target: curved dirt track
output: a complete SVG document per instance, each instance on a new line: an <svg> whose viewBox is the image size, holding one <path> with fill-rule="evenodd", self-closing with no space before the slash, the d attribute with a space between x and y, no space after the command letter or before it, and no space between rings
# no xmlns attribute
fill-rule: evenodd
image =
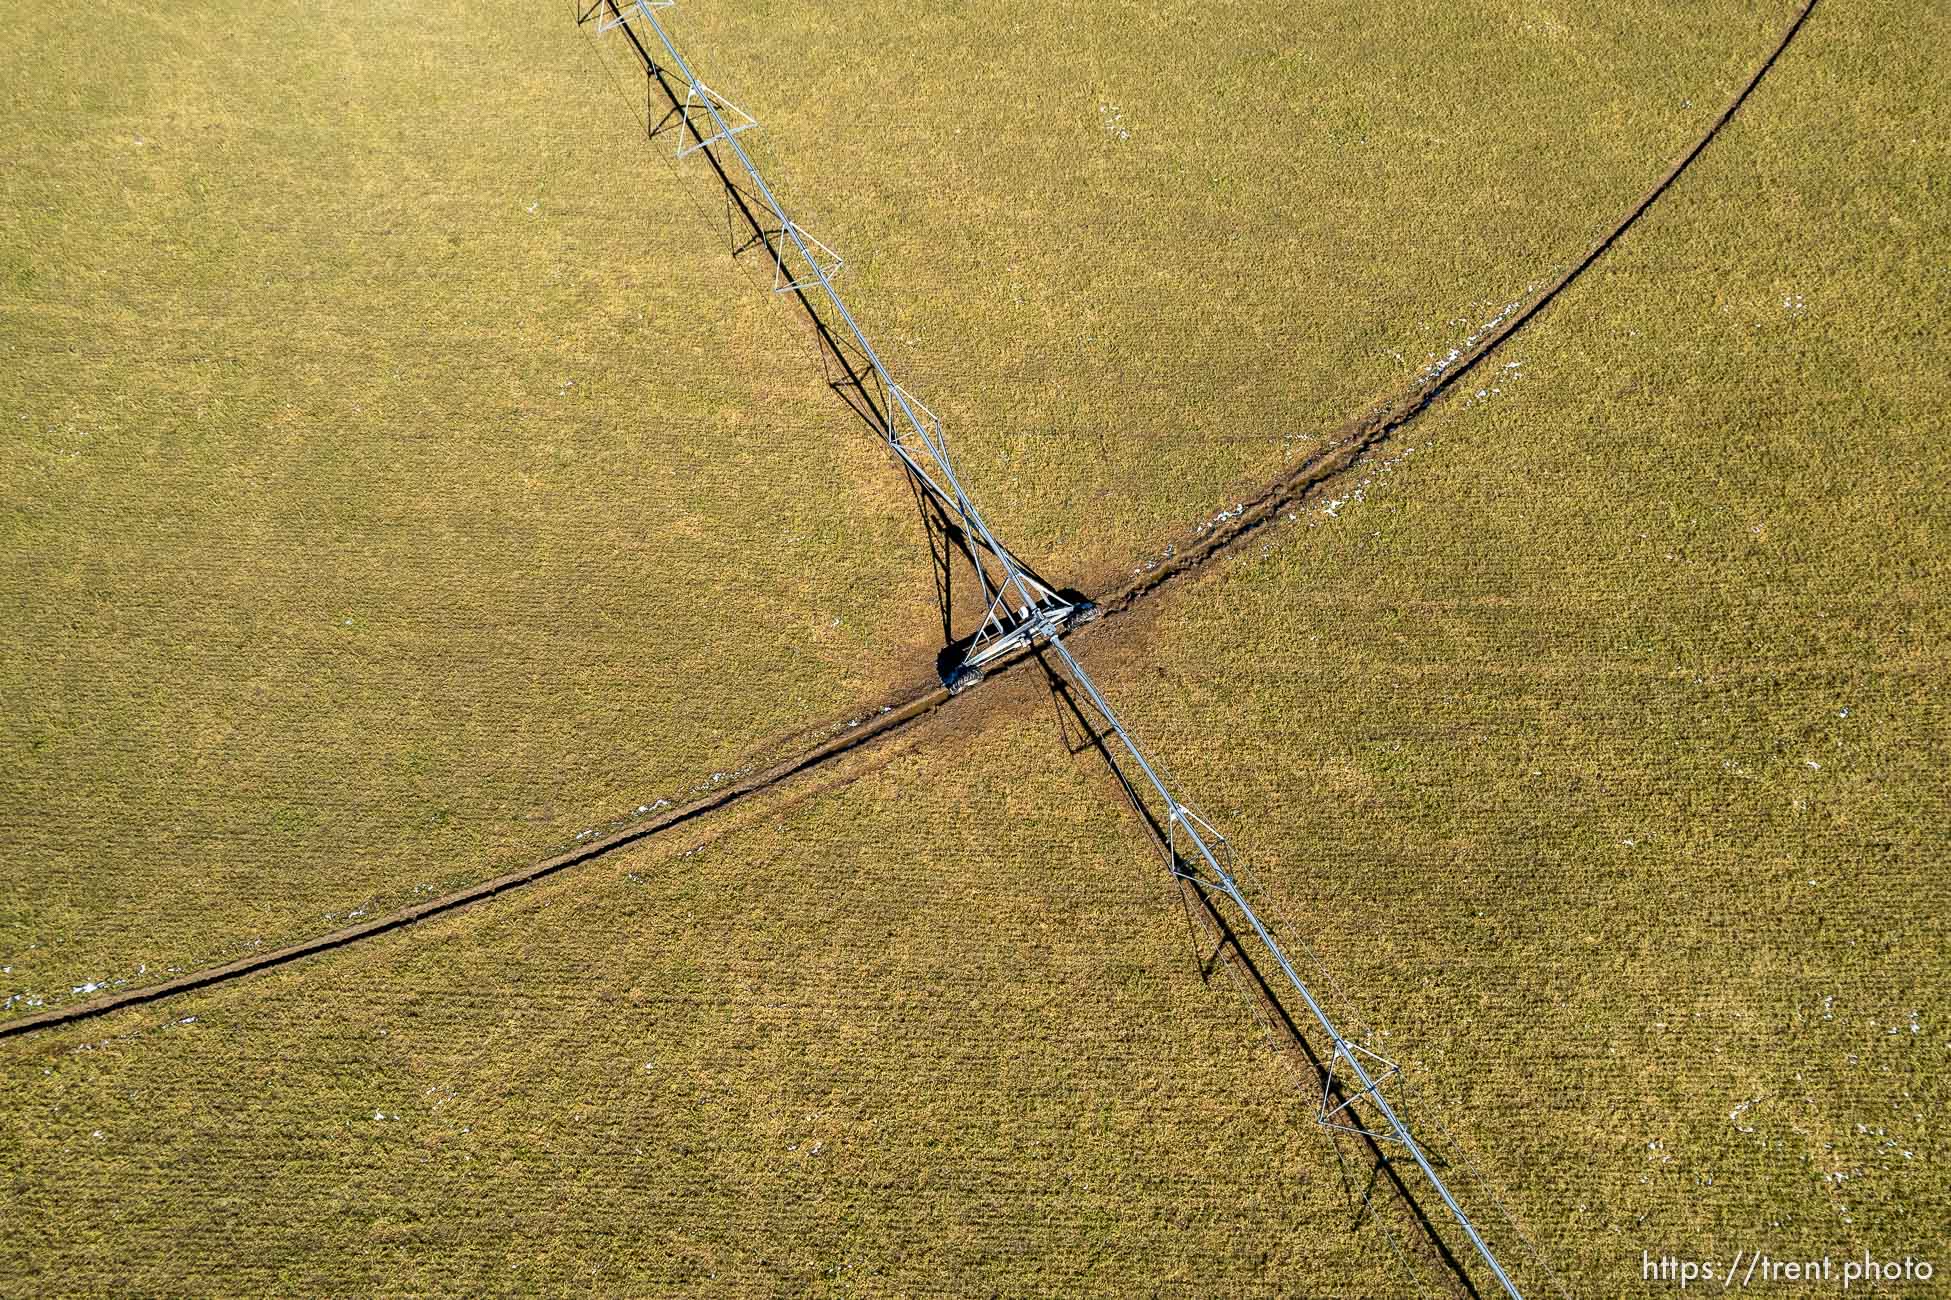
<svg viewBox="0 0 1951 1300"><path fill-rule="evenodd" d="M1164 588L1238 546L1245 538L1278 520L1283 512L1311 500L1391 436L1417 418L1548 305L1617 242L1699 156L1746 101L1802 28L1818 0L1804 0L1771 50L1700 137L1566 272L1465 349L1439 376L1417 384L1344 424L1319 450L1245 499L1234 516L1174 550L1174 556L1097 598L1103 617L1068 638L1111 640L1121 617ZM861 748L879 743L947 704L952 697L939 685L915 684L858 721L835 723L823 729L826 738L786 755L757 758L744 769L752 773L699 800L616 830L520 870L320 936L145 987L129 989L0 1023L0 1039L46 1029L222 983L345 946L481 902L721 810Z"/></svg>

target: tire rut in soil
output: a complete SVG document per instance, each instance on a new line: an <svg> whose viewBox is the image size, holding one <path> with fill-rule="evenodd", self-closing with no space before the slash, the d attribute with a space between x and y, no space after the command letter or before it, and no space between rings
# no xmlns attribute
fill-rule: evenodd
<svg viewBox="0 0 1951 1300"><path fill-rule="evenodd" d="M1719 134L1787 49L1816 6L1818 0L1804 0L1767 56L1700 137L1566 272L1467 348L1441 375L1411 387L1344 424L1324 447L1245 498L1234 517L1201 533L1164 561L1097 599L1103 617L1069 635L1067 639L1118 645L1132 628L1128 616L1163 589L1200 571L1349 473L1383 443L1419 417L1550 304L1628 232ZM800 733L827 733L829 737L792 755L755 757L743 770L764 769L693 802L621 828L527 867L351 927L172 979L0 1023L0 1039L51 1028L222 983L346 946L477 904L747 800L855 750L882 741L946 706L953 697L945 688L918 682L890 693L889 702ZM1035 653L1025 650L989 671L992 676L1018 665Z"/></svg>

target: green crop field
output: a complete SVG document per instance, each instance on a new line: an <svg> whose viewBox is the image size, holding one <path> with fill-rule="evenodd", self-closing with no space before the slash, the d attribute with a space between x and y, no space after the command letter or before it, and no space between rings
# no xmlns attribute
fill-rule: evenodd
<svg viewBox="0 0 1951 1300"><path fill-rule="evenodd" d="M726 242L716 182L644 134L642 74L560 5L213 5L187 12L115 5L17 15L0 136L0 594L0 1021L276 947L530 863L598 829L710 790L928 681L940 630L924 530L890 457L822 382L802 320ZM1228 556L1074 640L1075 651L1189 801L1232 837L1254 892L1334 1011L1407 1070L1409 1117L1443 1153L1527 1295L1665 1294L1642 1255L1920 1258L1951 1268L1945 980L1951 975L1948 448L1945 14L1824 2L1737 116L1622 239L1440 401ZM1312 1122L1319 1081L1272 1041L1171 884L1105 763L1026 663L885 740L708 816L477 907L221 986L0 1042L7 1219L0 1288L15 1294L489 1293L1406 1295L1457 1287L1390 1200L1363 1210L1373 1166ZM925 12L875 3L660 9L703 77L763 123L745 137L798 220L849 259L841 288L899 378L947 419L959 468L1001 536L1052 579L1099 593L1304 456L1572 265L1709 125L1780 35L1789 6L1140 8L987 4Z"/></svg>

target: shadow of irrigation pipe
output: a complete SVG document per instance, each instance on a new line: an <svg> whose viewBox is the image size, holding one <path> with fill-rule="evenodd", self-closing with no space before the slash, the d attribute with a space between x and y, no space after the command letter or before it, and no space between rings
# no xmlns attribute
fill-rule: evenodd
<svg viewBox="0 0 1951 1300"><path fill-rule="evenodd" d="M1208 979L1215 963L1225 961L1238 978L1241 990L1274 1040L1275 1050L1296 1060L1305 1076L1313 1079L1325 1114L1354 1100L1345 1083L1332 1075L1320 1053L1302 1031L1206 888L1180 876L1176 882L1190 921L1210 939L1211 957L1202 943L1196 956L1202 982ZM1376 1136L1363 1132L1349 1133L1368 1171L1369 1187L1357 1200L1373 1208L1375 1189L1385 1187L1419 1253L1460 1296L1476 1297L1480 1294L1463 1263L1403 1177ZM1133 780L1104 741L1105 733L1081 707L1066 678L1039 655L1037 660L1059 714L1059 728L1070 755L1095 754L1162 858L1171 854L1168 836ZM1341 1135L1329 1134L1339 1157L1342 1153ZM1073 725L1083 738L1073 745L1068 736Z"/></svg>

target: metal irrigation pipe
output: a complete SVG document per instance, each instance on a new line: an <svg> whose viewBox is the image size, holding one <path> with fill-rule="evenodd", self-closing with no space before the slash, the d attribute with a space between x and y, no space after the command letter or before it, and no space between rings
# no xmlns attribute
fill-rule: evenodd
<svg viewBox="0 0 1951 1300"><path fill-rule="evenodd" d="M952 492L954 506L1004 568L1008 580L1028 608L1035 608L1041 599L1014 557L997 541L956 477L944 446L938 444L922 421L917 418L906 393L894 380L820 264L737 139L735 131L721 113L712 93L692 70L646 0L635 0L636 11L649 23L672 60L673 68L685 79L690 94L701 101L725 144L729 147L809 269L905 419L923 443ZM898 456L928 477L896 436L885 439Z"/></svg>
<svg viewBox="0 0 1951 1300"><path fill-rule="evenodd" d="M1168 816L1167 853L1176 856L1173 846L1178 831L1183 830L1194 849L1271 954L1335 1048L1335 1054L1346 1060L1361 1085L1360 1092L1367 1094L1509 1296L1521 1300L1520 1294L1471 1220L1431 1164L1423 1150L1356 1055L1353 1044L1344 1038L1300 976L1272 934L1247 902L1231 874L1221 864L1198 830L1199 818L1176 799L1061 638L1051 628L1046 638L1070 673L1165 804ZM1171 865L1172 874L1182 876L1175 860Z"/></svg>
<svg viewBox="0 0 1951 1300"><path fill-rule="evenodd" d="M1224 893L1240 911L1335 1048L1328 1067L1331 1078L1335 1059L1345 1060L1361 1086L1356 1093L1369 1098L1511 1299L1523 1298L1471 1220L1357 1055L1359 1048L1341 1034L1197 828L1203 825L1223 842L1217 831L1178 801L1083 668L1062 641L1056 623L1040 608L1029 579L1008 551L998 543L956 477L945 453L915 414L905 391L894 381L819 262L740 143L710 91L694 73L646 0L634 0L634 9L649 23L687 84L689 96L701 102L717 130L714 136L695 145L700 149L719 138L729 147L855 340L868 363L923 444L953 492L953 504L1000 563L1028 610L1030 631L1046 640L1165 805L1168 816L1167 850L1173 876L1197 881L1178 867L1176 837L1181 830ZM896 436L885 438L892 450L935 486ZM1322 1123L1327 1124L1327 1095L1324 1087ZM615 0L609 2L619 24L623 21Z"/></svg>

